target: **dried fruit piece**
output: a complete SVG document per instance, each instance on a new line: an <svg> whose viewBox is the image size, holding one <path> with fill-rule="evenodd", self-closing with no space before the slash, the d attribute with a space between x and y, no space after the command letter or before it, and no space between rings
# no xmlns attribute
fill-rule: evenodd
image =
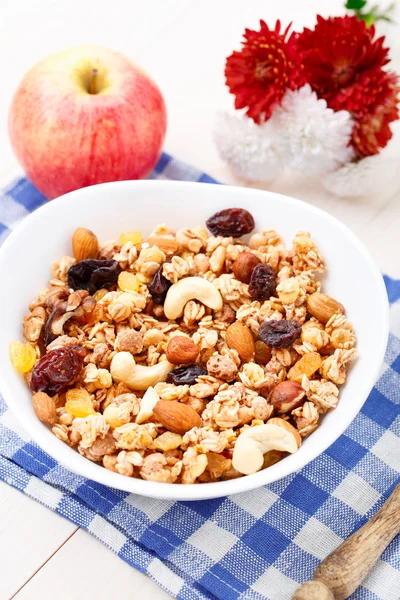
<svg viewBox="0 0 400 600"><path fill-rule="evenodd" d="M56 348L41 358L36 364L33 371L30 385L33 392L43 391L52 396L63 390L69 385L75 383L81 372L83 367L83 361L86 355L85 350L78 346Z"/></svg>
<svg viewBox="0 0 400 600"><path fill-rule="evenodd" d="M36 361L36 353L34 348L29 344L24 344L17 341L12 341L9 347L10 360L13 367L23 373L26 373L32 369Z"/></svg>
<svg viewBox="0 0 400 600"><path fill-rule="evenodd" d="M249 328L244 325L241 321L236 321L229 326L226 332L226 342L229 347L237 351L241 360L244 362L248 362L254 357L255 349L255 345L253 336Z"/></svg>
<svg viewBox="0 0 400 600"><path fill-rule="evenodd" d="M266 364L270 361L272 352L268 345L267 345L263 342L261 340L257 340L255 343L255 355L254 357L256 362L260 364Z"/></svg>
<svg viewBox="0 0 400 600"><path fill-rule="evenodd" d="M252 273L256 266L260 264L260 260L251 252L242 252L232 265L232 270L235 276L235 278L244 283L249 284L251 277Z"/></svg>
<svg viewBox="0 0 400 600"><path fill-rule="evenodd" d="M210 452L206 454L207 458L207 469L212 477L215 479L219 478L222 474L230 468L232 463L230 459L226 457L222 454L214 453L215 452Z"/></svg>
<svg viewBox="0 0 400 600"><path fill-rule="evenodd" d="M166 352L167 360L173 364L182 364L193 363L196 359L199 353L199 348L191 339L181 335L177 335L172 338L168 344Z"/></svg>
<svg viewBox="0 0 400 600"><path fill-rule="evenodd" d="M66 391L66 397L65 410L74 417L79 417L83 418L91 414L95 414L92 401L91 401L89 392L84 388L76 388Z"/></svg>
<svg viewBox="0 0 400 600"><path fill-rule="evenodd" d="M322 359L319 353L315 352L311 352L303 355L300 359L289 371L287 376L289 380L294 381L301 383L304 374L309 378L320 368L322 363Z"/></svg>
<svg viewBox="0 0 400 600"><path fill-rule="evenodd" d="M276 278L273 270L268 264L261 263L255 267L251 275L248 291L252 298L258 300L267 300L275 293L276 287Z"/></svg>
<svg viewBox="0 0 400 600"><path fill-rule="evenodd" d="M32 395L32 402L33 408L37 417L43 422L52 425L56 423L56 408L54 400L50 396L43 392L38 392Z"/></svg>
<svg viewBox="0 0 400 600"><path fill-rule="evenodd" d="M301 405L303 403L303 399L305 395L305 391L300 384L294 381L288 381L288 380L280 383L274 388L270 397L269 401L279 413L286 413L290 412Z"/></svg>
<svg viewBox="0 0 400 600"><path fill-rule="evenodd" d="M249 233L254 229L255 225L253 217L247 210L240 208L231 208L229 209L225 209L212 215L207 221L206 224L211 233L216 236L231 237L237 238Z"/></svg>
<svg viewBox="0 0 400 600"><path fill-rule="evenodd" d="M182 435L194 427L202 427L202 419L193 408L185 404L176 401L160 400L155 406L153 410L154 416L157 421L161 422L164 427L170 431Z"/></svg>
<svg viewBox="0 0 400 600"><path fill-rule="evenodd" d="M153 277L152 281L148 285L148 290L152 297L153 301L157 304L163 304L165 300L168 291L172 284L172 283L163 276L163 263L157 271Z"/></svg>
<svg viewBox="0 0 400 600"><path fill-rule="evenodd" d="M168 373L166 381L169 383L172 383L176 385L193 385L197 382L197 378L203 375L207 375L207 370L199 365L193 364L185 366L181 367L172 370Z"/></svg>
<svg viewBox="0 0 400 600"><path fill-rule="evenodd" d="M97 236L91 231L85 228L79 228L75 230L72 239L72 243L73 253L75 258L78 262L87 259L93 259L97 258L99 250L99 245Z"/></svg>
<svg viewBox="0 0 400 600"><path fill-rule="evenodd" d="M259 332L259 339L269 346L280 348L287 348L291 346L300 335L301 331L301 326L299 322L295 320L287 320L284 319L280 320L272 320L263 322L260 327Z"/></svg>
<svg viewBox="0 0 400 600"><path fill-rule="evenodd" d="M129 292L130 291L134 292L138 292L140 285L138 278L132 273L127 271L122 271L118 277L118 287L123 291Z"/></svg>
<svg viewBox="0 0 400 600"><path fill-rule="evenodd" d="M131 232L126 232L122 233L119 237L119 242L123 245L129 242L131 242L135 245L137 245L141 243L143 238L142 235L141 231L129 231Z"/></svg>
<svg viewBox="0 0 400 600"><path fill-rule="evenodd" d="M100 288L102 289L97 290L93 296L93 297L98 303L108 292L109 291L105 288Z"/></svg>
<svg viewBox="0 0 400 600"><path fill-rule="evenodd" d="M121 270L119 263L114 260L103 260L85 259L71 266L68 271L68 286L74 290L83 289L88 291L91 295L101 288L108 288L116 284Z"/></svg>
<svg viewBox="0 0 400 600"><path fill-rule="evenodd" d="M269 467L278 462L283 458L284 454L284 453L277 450L272 450L263 455L265 456L264 457L262 469L268 468Z"/></svg>
<svg viewBox="0 0 400 600"><path fill-rule="evenodd" d="M307 308L308 312L322 323L326 324L334 314L344 313L344 309L343 305L328 295L323 293L316 292L307 297Z"/></svg>
<svg viewBox="0 0 400 600"><path fill-rule="evenodd" d="M153 443L154 450L159 450L163 452L168 452L166 451L177 449L181 445L182 441L182 437L180 434L167 431L155 439Z"/></svg>

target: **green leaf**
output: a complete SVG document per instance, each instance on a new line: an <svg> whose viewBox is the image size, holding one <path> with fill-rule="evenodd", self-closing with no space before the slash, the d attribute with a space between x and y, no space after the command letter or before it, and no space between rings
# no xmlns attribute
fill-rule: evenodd
<svg viewBox="0 0 400 600"><path fill-rule="evenodd" d="M350 10L360 10L367 4L367 0L347 0L345 7L346 8Z"/></svg>

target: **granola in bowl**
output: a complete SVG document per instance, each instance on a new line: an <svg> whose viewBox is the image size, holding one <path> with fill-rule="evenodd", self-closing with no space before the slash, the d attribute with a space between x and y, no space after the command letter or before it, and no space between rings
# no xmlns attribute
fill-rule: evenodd
<svg viewBox="0 0 400 600"><path fill-rule="evenodd" d="M54 434L86 458L124 476L165 483L204 483L233 479L267 468L299 449L303 439L317 428L322 417L338 404L339 387L345 383L347 367L356 355L356 338L341 303L322 292L318 274L325 272L325 262L308 232L299 232L288 250L275 230L254 231L254 220L246 210L237 208L218 212L207 221L208 231L200 226L173 231L160 224L145 240L139 231L123 232L118 240L100 245L94 233L80 227L72 236L73 257L65 256L55 265L49 285L30 306L23 323L25 343L12 342L10 350L12 364L23 373L32 393L33 407L38 418L52 428ZM247 243L241 238L251 233Z"/></svg>

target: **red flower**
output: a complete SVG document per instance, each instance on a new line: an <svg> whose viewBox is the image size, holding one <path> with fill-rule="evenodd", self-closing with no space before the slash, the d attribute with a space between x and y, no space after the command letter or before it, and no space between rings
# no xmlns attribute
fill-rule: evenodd
<svg viewBox="0 0 400 600"><path fill-rule="evenodd" d="M394 87L396 87L397 77L396 73L383 71L380 67L374 70L364 72L357 75L353 83L346 87L340 89L337 94L331 97L328 102L329 106L336 111L341 110L346 110L352 113L353 117L359 118L369 112L375 107L384 103L386 99L392 97Z"/></svg>
<svg viewBox="0 0 400 600"><path fill-rule="evenodd" d="M292 89L297 86L295 80L299 76L294 72L293 64L294 36L288 36L290 24L282 34L280 21L276 22L275 29L269 29L265 22L260 20L260 31L245 29L243 48L239 51L235 51L227 58L225 70L226 83L231 93L235 95L235 109L247 108L247 115L258 123L269 118L276 103L280 101L288 87Z"/></svg>
<svg viewBox="0 0 400 600"><path fill-rule="evenodd" d="M346 16L325 19L318 15L315 30L306 29L297 36L296 47L303 65L305 79L320 96L328 100L337 93L340 89L353 83L358 74L381 67L389 62L387 55L389 50L383 47L384 36L374 41L375 30L374 26L367 27L365 21L359 19L355 16Z"/></svg>
<svg viewBox="0 0 400 600"><path fill-rule="evenodd" d="M392 73L386 73L388 80L385 82L384 91L377 94L377 98L375 104L370 107L369 111L364 113L360 118L356 118L353 130L352 143L357 153L362 157L378 154L380 149L386 146L386 145L393 135L389 124L399 118L399 110L398 105L399 101L398 94L400 90L398 86L398 78L396 74Z"/></svg>

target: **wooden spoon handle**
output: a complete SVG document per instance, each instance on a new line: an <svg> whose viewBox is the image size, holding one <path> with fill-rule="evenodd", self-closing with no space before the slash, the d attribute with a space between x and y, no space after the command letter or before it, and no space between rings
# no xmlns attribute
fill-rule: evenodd
<svg viewBox="0 0 400 600"><path fill-rule="evenodd" d="M319 600L323 598L339 600L344 600L355 591L387 546L400 531L400 483L382 507L369 521L324 559L314 572L313 581L305 584L299 588L293 597L293 600Z"/></svg>

